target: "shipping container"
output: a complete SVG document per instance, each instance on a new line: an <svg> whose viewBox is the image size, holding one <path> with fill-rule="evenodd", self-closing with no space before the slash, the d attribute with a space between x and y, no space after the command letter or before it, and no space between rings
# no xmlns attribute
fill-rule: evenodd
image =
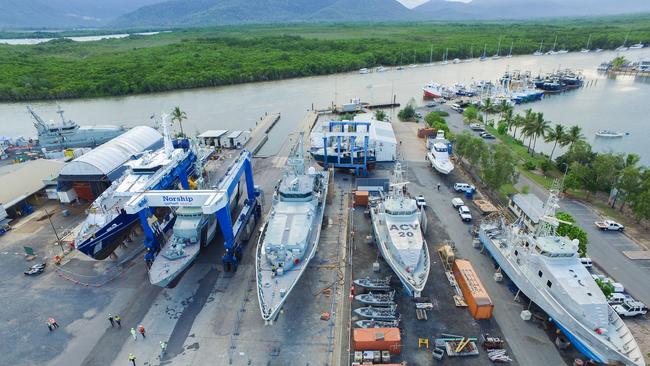
<svg viewBox="0 0 650 366"><path fill-rule="evenodd" d="M355 206L366 206L368 205L369 195L368 191L355 191L354 195L355 201L354 199Z"/></svg>
<svg viewBox="0 0 650 366"><path fill-rule="evenodd" d="M392 354L399 354L401 351L401 341L399 328L374 328L366 329L361 328L353 330L353 346L355 351L375 350L380 351L384 350L388 351Z"/></svg>
<svg viewBox="0 0 650 366"><path fill-rule="evenodd" d="M488 319L492 317L493 303L470 262L466 260L456 259L453 265L453 274L462 292L471 314L475 319Z"/></svg>

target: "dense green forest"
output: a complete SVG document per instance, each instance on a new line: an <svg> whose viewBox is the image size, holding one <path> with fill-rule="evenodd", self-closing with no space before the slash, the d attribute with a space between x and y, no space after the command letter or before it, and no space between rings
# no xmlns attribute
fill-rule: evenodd
<svg viewBox="0 0 650 366"><path fill-rule="evenodd" d="M541 40L548 46L558 36L558 47L575 51L585 46L588 36L592 35L591 48L612 49L622 44L627 33L629 43L650 42L650 16L635 16L538 22L472 22L458 23L442 22L350 24L274 25L181 30L152 36L131 36L127 38L78 43L61 39L37 45L19 46L0 45L0 100L9 101L121 95L269 80L341 72L379 65L411 64L415 53L418 62L428 62L433 44L433 60L440 60L445 49L449 47L449 58L467 58L472 51L475 58L487 44L487 55L496 53L498 39L502 36L502 51L514 42L513 54L529 54L538 48Z"/></svg>

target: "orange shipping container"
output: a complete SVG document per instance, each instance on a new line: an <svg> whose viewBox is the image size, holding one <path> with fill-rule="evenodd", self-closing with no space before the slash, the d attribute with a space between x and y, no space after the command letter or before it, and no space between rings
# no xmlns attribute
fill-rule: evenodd
<svg viewBox="0 0 650 366"><path fill-rule="evenodd" d="M401 351L401 341L399 328L371 328L367 329L361 328L356 328L353 332L353 346L355 351L380 350L386 350L393 354L399 354Z"/></svg>
<svg viewBox="0 0 650 366"><path fill-rule="evenodd" d="M456 259L453 265L453 274L462 292L471 314L475 319L488 319L492 317L493 303L470 262L466 260Z"/></svg>
<svg viewBox="0 0 650 366"><path fill-rule="evenodd" d="M369 201L369 195L368 191L355 191L355 205L358 206L367 206Z"/></svg>

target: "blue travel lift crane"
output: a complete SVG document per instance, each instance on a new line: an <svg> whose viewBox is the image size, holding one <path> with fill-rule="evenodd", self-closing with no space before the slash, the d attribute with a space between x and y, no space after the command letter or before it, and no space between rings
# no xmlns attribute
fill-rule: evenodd
<svg viewBox="0 0 650 366"><path fill-rule="evenodd" d="M327 150L330 138L336 138L337 150L337 161L332 165L336 168L351 168L355 169L355 174L358 176L361 170L364 176L367 176L367 162L370 126L371 122L339 121L330 121L328 125L328 131L323 135L324 169L327 170L329 165L328 162ZM350 163L341 162L341 142L348 141L350 157ZM363 162L356 163L354 157L359 151L363 151ZM355 143L357 138L363 138L364 143L362 148L358 148ZM365 126L365 131L359 132L360 126ZM353 132L348 132L349 128L352 127Z"/></svg>
<svg viewBox="0 0 650 366"><path fill-rule="evenodd" d="M146 260L153 260L161 248L162 234L150 209L152 207L201 207L204 214L215 214L224 238L225 253L222 258L222 263L225 271L236 271L238 265L242 255L243 234L252 232L256 220L261 217L261 190L253 184L252 155L248 150L242 150L239 157L229 168L213 189L199 190L149 190L141 193L131 198L124 207L127 213L133 214L138 213L145 234ZM247 194L243 207L234 224L231 217L230 204L232 195L236 190L239 182L243 174L245 174Z"/></svg>

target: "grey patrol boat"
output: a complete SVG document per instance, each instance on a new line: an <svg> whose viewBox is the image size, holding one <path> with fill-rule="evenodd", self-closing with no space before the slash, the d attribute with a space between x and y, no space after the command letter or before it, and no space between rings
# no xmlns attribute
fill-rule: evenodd
<svg viewBox="0 0 650 366"><path fill-rule="evenodd" d="M302 133L298 142L293 148L287 161L287 169L274 194L271 208L259 239L256 251L256 268L257 290L262 318L266 321L276 320L280 310L316 252L319 240L326 201L329 177L327 171L318 171L311 166L306 173L303 149Z"/></svg>
<svg viewBox="0 0 650 366"><path fill-rule="evenodd" d="M44 121L31 107L27 106L27 109L34 119L34 125L37 130L39 145L41 148L52 149L60 149L84 147L94 147L102 144L124 133L127 129L123 126L106 125L104 126L80 126L74 121L64 119L64 111L58 106L57 112L60 116L61 121Z"/></svg>
<svg viewBox="0 0 650 366"><path fill-rule="evenodd" d="M405 187L407 183L403 181L403 173L400 162L396 162L390 192L371 208L370 212L374 236L380 253L399 278L408 294L417 297L421 296L428 278L430 269L430 257L428 247L423 235L426 230L426 213L417 206L415 199L407 195Z"/></svg>

